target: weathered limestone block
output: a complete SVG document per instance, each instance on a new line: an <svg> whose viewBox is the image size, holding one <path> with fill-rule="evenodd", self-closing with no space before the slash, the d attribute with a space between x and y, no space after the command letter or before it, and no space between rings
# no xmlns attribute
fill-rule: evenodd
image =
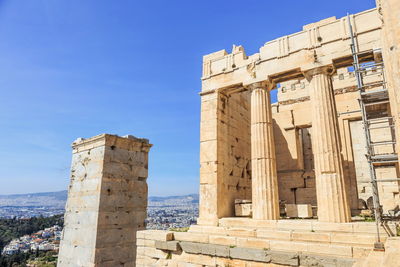
<svg viewBox="0 0 400 267"><path fill-rule="evenodd" d="M165 241L170 241L174 240L174 234L173 232L158 230L145 230L143 231L138 231L138 234L140 238L148 240Z"/></svg>
<svg viewBox="0 0 400 267"><path fill-rule="evenodd" d="M207 243L209 240L209 234L207 233L200 233L182 232L175 232L174 235L174 239L176 240L183 241L202 242Z"/></svg>
<svg viewBox="0 0 400 267"><path fill-rule="evenodd" d="M301 254L300 257L300 266L319 266L346 267L352 267L355 261L351 259L343 259L324 256L314 255L307 255Z"/></svg>
<svg viewBox="0 0 400 267"><path fill-rule="evenodd" d="M151 144L145 139L140 139L132 136L120 137L115 135L103 134L87 139L78 139L72 145L73 151L70 183L65 216L65 222L58 259L58 266L135 266L136 256L136 230L145 228L145 220L147 212L147 182L148 154Z"/></svg>
<svg viewBox="0 0 400 267"><path fill-rule="evenodd" d="M294 217L303 218L310 218L313 216L312 212L312 208L310 204L286 204L286 213L287 217L296 218Z"/></svg>
<svg viewBox="0 0 400 267"><path fill-rule="evenodd" d="M174 251L178 251L180 249L179 242L177 241L157 241L159 240L155 241L155 248L163 250Z"/></svg>
<svg viewBox="0 0 400 267"><path fill-rule="evenodd" d="M269 249L270 245L268 240L257 238L237 238L237 246L240 247L256 248L261 249Z"/></svg>
<svg viewBox="0 0 400 267"><path fill-rule="evenodd" d="M266 250L260 249L252 249L248 248L234 247L235 248L230 248L230 254L229 254L231 258L246 260L254 261L269 262L271 261L271 256L269 255L268 254Z"/></svg>
<svg viewBox="0 0 400 267"><path fill-rule="evenodd" d="M251 217L252 213L252 205L251 200L235 200L235 216L242 217Z"/></svg>

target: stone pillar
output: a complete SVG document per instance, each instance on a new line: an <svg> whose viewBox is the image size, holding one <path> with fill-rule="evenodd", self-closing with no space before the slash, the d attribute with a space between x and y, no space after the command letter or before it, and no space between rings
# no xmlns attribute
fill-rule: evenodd
<svg viewBox="0 0 400 267"><path fill-rule="evenodd" d="M255 83L250 86L251 92L251 144L252 178L252 207L253 219L266 220L275 220L279 218L279 204L275 149L272 120L272 112L270 100L270 93L263 83Z"/></svg>
<svg viewBox="0 0 400 267"><path fill-rule="evenodd" d="M350 211L346 193L340 148L340 141L337 114L332 84L328 69L324 68L316 68L305 73L306 77L310 82L310 92L312 125L312 143L315 165L316 185L318 212L318 220L324 222L347 222L351 221Z"/></svg>
<svg viewBox="0 0 400 267"><path fill-rule="evenodd" d="M382 23L381 40L382 38L382 51L385 68L385 75L389 94L391 111L395 125L396 142L396 152L400 155L400 91L399 93L400 85L400 8L400 1L396 0L377 0L377 6L381 15Z"/></svg>
<svg viewBox="0 0 400 267"><path fill-rule="evenodd" d="M78 139L72 144L73 150L70 185L66 207L64 225L57 266L63 267L72 266L135 266L136 256L136 231L145 229L145 224L148 192L146 179L148 174L148 153L151 146L147 139L139 139L131 136L121 137L114 135L103 134L87 139Z"/></svg>
<svg viewBox="0 0 400 267"><path fill-rule="evenodd" d="M218 92L211 93L202 95L201 104L200 140L200 182L199 205L199 217L196 224L203 225L217 225L220 217L219 211L220 201L220 197L219 190L221 182L222 167L222 158L219 158L219 152L221 145L221 115L222 103Z"/></svg>

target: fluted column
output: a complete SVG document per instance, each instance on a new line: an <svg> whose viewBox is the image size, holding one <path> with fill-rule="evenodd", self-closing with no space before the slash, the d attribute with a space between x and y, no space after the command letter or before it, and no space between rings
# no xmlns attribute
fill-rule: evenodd
<svg viewBox="0 0 400 267"><path fill-rule="evenodd" d="M251 92L251 148L252 170L252 207L253 219L266 220L275 220L279 218L279 203L276 164L275 147L273 134L272 117L272 111L270 101L270 93L263 83L255 83L250 86Z"/></svg>
<svg viewBox="0 0 400 267"><path fill-rule="evenodd" d="M316 186L318 210L318 220L325 222L347 222L351 221L350 211L346 193L340 149L340 142L337 115L332 84L328 69L318 68L306 72L306 76L310 83L311 117L312 115L312 145L315 164Z"/></svg>

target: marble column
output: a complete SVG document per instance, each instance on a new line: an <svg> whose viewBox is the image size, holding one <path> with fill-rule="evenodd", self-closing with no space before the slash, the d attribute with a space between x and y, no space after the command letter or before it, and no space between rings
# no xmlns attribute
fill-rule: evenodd
<svg viewBox="0 0 400 267"><path fill-rule="evenodd" d="M342 158L340 150L340 140L336 108L335 104L334 95L330 74L333 71L326 68L316 68L305 73L306 78L310 81L310 92L312 125L312 143L315 165L316 185L318 212L318 220L324 222L335 222L339 223L351 221L351 215L346 193L342 162Z"/></svg>
<svg viewBox="0 0 400 267"><path fill-rule="evenodd" d="M263 83L255 83L248 87L251 89L251 149L252 171L252 207L253 219L266 220L275 220L279 218L279 203L276 164L275 148L273 132L272 117L272 111L270 101L270 92Z"/></svg>

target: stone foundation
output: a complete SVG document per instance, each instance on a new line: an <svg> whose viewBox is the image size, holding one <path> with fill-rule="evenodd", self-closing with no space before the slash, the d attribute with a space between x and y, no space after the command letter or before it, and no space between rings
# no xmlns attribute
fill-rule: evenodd
<svg viewBox="0 0 400 267"><path fill-rule="evenodd" d="M246 218L226 218L219 220L219 226L203 226L195 225L191 226L188 232L174 232L151 230L139 231L137 237L138 252L137 261L137 266L246 266L275 266L275 264L286 266L351 266L362 259L366 258L371 252L376 238L373 233L376 229L375 223L365 222L339 223L325 223L314 220L286 220L270 221L254 220ZM396 224L391 224L381 229L383 235L381 241L385 241L388 237L396 234Z"/></svg>

